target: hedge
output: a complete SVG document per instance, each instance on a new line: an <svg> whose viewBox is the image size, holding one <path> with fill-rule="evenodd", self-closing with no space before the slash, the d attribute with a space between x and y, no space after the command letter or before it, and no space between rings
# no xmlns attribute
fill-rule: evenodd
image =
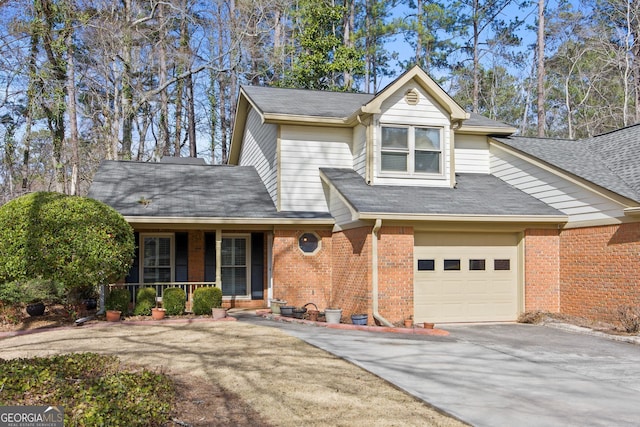
<svg viewBox="0 0 640 427"><path fill-rule="evenodd" d="M166 311L166 315L181 315L185 312L186 300L186 294L184 290L180 288L169 288L164 290L163 297L163 307Z"/></svg>
<svg viewBox="0 0 640 427"><path fill-rule="evenodd" d="M155 288L151 287L145 287L138 290L136 297L136 305L134 310L134 314L140 316L147 316L151 315L151 309L156 306L156 292Z"/></svg>
<svg viewBox="0 0 640 427"><path fill-rule="evenodd" d="M222 299L222 292L220 288L214 287L203 287L195 289L193 296L193 313L197 315L207 314L211 314L211 309L215 307L217 308L221 307Z"/></svg>

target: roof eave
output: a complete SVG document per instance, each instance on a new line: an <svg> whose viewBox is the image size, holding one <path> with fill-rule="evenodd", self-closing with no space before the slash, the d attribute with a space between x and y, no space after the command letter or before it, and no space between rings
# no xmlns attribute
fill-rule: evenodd
<svg viewBox="0 0 640 427"><path fill-rule="evenodd" d="M358 220L372 220L379 219L386 220L407 221L470 222L494 222L517 223L533 223L556 224L563 224L568 222L568 215L492 215L470 214L424 214L396 213L374 212L361 212L358 216Z"/></svg>
<svg viewBox="0 0 640 427"><path fill-rule="evenodd" d="M457 130L456 128L456 133L461 134L489 135L504 136L509 136L515 133L517 129L513 127L499 127L477 126L465 126L463 123Z"/></svg>
<svg viewBox="0 0 640 427"><path fill-rule="evenodd" d="M172 225L181 225L185 224L204 225L267 225L271 226L276 225L324 225L329 226L335 223L334 218L288 218L284 217L278 218L254 218L232 217L171 217L149 216L128 216L124 215L124 219L129 223L133 225L148 224L161 225L159 224Z"/></svg>
<svg viewBox="0 0 640 427"><path fill-rule="evenodd" d="M267 113L263 115L263 123L278 124L322 126L339 127L352 127L357 120L356 116L342 117L343 118L320 116L292 115L287 114Z"/></svg>

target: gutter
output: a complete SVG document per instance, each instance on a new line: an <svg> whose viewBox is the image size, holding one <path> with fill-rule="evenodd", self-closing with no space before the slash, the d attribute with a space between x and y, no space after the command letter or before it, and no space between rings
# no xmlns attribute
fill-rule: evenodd
<svg viewBox="0 0 640 427"><path fill-rule="evenodd" d="M382 324L389 327L394 327L394 325L380 314L378 310L378 291L379 285L378 280L378 233L382 225L382 220L378 218L376 220L371 234L372 238L372 300L373 298L372 305L373 317Z"/></svg>

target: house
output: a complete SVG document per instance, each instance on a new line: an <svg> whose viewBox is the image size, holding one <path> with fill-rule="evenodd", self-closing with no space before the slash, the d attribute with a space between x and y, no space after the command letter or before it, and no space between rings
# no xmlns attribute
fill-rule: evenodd
<svg viewBox="0 0 640 427"><path fill-rule="evenodd" d="M618 306L640 304L639 278L640 224L640 127L634 126L584 141L514 137L515 128L465 111L418 66L408 71L376 95L244 86L240 89L228 166L209 166L194 159L176 159L168 163L102 162L89 194L119 210L134 227L140 253L126 281L134 287L147 283L184 286L190 293L195 286L221 286L227 306L266 307L276 297L298 307L313 301L321 310L334 305L343 309L346 322L350 313L368 313L371 322L390 325L412 316L415 322L514 321L524 311L543 310L614 321Z"/></svg>

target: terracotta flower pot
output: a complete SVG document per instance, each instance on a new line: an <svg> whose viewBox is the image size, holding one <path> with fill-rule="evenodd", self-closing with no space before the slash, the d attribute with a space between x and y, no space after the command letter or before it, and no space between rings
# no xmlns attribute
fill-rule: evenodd
<svg viewBox="0 0 640 427"><path fill-rule="evenodd" d="M413 325L413 320L411 319L405 319L404 322L405 327L407 328L411 328Z"/></svg>
<svg viewBox="0 0 640 427"><path fill-rule="evenodd" d="M424 328L427 329L433 329L434 327L434 323L432 323L424 322L423 325Z"/></svg>
<svg viewBox="0 0 640 427"><path fill-rule="evenodd" d="M116 322L120 321L121 313L121 311L115 310L107 310L106 313L106 320L110 322Z"/></svg>
<svg viewBox="0 0 640 427"><path fill-rule="evenodd" d="M166 313L166 310L163 308L152 308L151 311L151 315L153 320L160 320L164 318Z"/></svg>

